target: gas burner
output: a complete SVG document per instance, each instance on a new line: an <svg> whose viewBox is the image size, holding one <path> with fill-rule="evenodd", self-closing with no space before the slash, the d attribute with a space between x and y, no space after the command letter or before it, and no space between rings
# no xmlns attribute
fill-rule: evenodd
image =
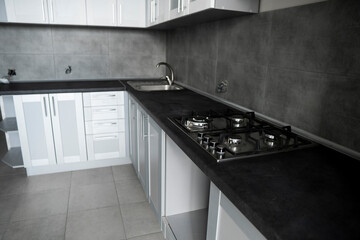
<svg viewBox="0 0 360 240"><path fill-rule="evenodd" d="M226 138L226 143L230 145L239 145L241 143L242 139L242 137L237 135L231 135L227 137Z"/></svg>
<svg viewBox="0 0 360 240"><path fill-rule="evenodd" d="M212 120L211 118L202 116L193 116L188 118L185 122L185 126L189 129L207 129L209 128L209 124Z"/></svg>
<svg viewBox="0 0 360 240"><path fill-rule="evenodd" d="M277 146L277 137L273 134L268 133L264 133L264 140L263 140L266 145L271 148L273 148Z"/></svg>
<svg viewBox="0 0 360 240"><path fill-rule="evenodd" d="M231 127L236 128L238 128L246 126L248 122L248 119L246 118L242 115L230 115L232 116L228 116L228 118L231 122Z"/></svg>

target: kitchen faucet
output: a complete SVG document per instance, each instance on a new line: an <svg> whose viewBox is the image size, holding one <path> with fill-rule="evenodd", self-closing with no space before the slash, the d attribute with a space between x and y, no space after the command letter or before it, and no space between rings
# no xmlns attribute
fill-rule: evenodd
<svg viewBox="0 0 360 240"><path fill-rule="evenodd" d="M157 68L162 65L164 65L169 69L171 77L170 75L170 77L166 75L167 76L162 77L163 80L164 78L168 81L169 85L172 85L174 81L174 72L172 67L167 63L163 62L159 62L156 66Z"/></svg>

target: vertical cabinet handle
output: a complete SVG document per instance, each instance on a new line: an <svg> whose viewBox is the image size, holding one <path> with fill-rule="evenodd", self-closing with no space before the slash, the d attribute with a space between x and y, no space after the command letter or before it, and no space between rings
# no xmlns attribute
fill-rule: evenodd
<svg viewBox="0 0 360 240"><path fill-rule="evenodd" d="M47 117L48 116L47 109L46 99L47 98L43 97L43 101L45 113L45 117Z"/></svg>
<svg viewBox="0 0 360 240"><path fill-rule="evenodd" d="M45 18L45 8L44 3L45 5L44 1L46 0L42 0L42 7L43 19L44 23L46 19Z"/></svg>
<svg viewBox="0 0 360 240"><path fill-rule="evenodd" d="M54 10L53 6L53 2L54 1L50 0L50 9L51 21L54 22L54 11L52 10Z"/></svg>
<svg viewBox="0 0 360 240"><path fill-rule="evenodd" d="M181 11L181 0L178 0L178 13L182 12Z"/></svg>
<svg viewBox="0 0 360 240"><path fill-rule="evenodd" d="M145 122L147 118L144 114L143 116L143 127L142 125L143 129L143 139L145 139L147 137L149 136L146 134L145 126Z"/></svg>
<svg viewBox="0 0 360 240"><path fill-rule="evenodd" d="M121 25L122 23L122 5L123 4L119 3L119 23L117 24Z"/></svg>
<svg viewBox="0 0 360 240"><path fill-rule="evenodd" d="M185 5L185 1L183 0L181 0L181 11L183 12L186 7Z"/></svg>
<svg viewBox="0 0 360 240"><path fill-rule="evenodd" d="M52 101L54 113L54 116L56 116L55 102L54 96L52 96Z"/></svg>
<svg viewBox="0 0 360 240"><path fill-rule="evenodd" d="M115 4L114 2L112 6L113 10L113 23L115 26Z"/></svg>

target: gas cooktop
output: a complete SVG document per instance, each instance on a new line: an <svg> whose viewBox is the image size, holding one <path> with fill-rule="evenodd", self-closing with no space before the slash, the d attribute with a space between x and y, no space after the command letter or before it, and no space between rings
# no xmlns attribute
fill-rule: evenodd
<svg viewBox="0 0 360 240"><path fill-rule="evenodd" d="M184 116L173 116L168 119L189 136L193 140L195 144L199 145L213 157L218 162L245 158L293 150L301 148L308 147L315 145L314 143L293 133L290 126L283 127L279 127L260 119L256 118L254 112L243 112L231 109L227 109L223 111L209 111L200 113L196 112L192 112Z"/></svg>

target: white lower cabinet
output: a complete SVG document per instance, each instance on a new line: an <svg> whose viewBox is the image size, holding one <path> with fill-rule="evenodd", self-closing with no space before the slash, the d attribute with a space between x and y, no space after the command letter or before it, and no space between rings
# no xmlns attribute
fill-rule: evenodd
<svg viewBox="0 0 360 240"><path fill-rule="evenodd" d="M87 135L88 157L89 160L100 160L118 158L122 158L126 156L125 141L125 132L114 132L116 133L99 134L91 135Z"/></svg>
<svg viewBox="0 0 360 240"><path fill-rule="evenodd" d="M148 148L149 147L148 142L148 116L147 114L142 108L138 107L137 112L137 125L138 133L137 131L138 137L137 135L138 143L138 176L141 183L144 189L145 193L145 194L148 198L149 195L149 183L148 176L149 178L148 163L148 159L149 155Z"/></svg>
<svg viewBox="0 0 360 240"><path fill-rule="evenodd" d="M83 124L82 101L81 93L63 93L59 94L50 94L18 95L14 97L15 108L24 163L24 167L29 167L86 161L86 155L85 136Z"/></svg>
<svg viewBox="0 0 360 240"><path fill-rule="evenodd" d="M230 201L213 183L211 183L209 203L208 223L206 240L236 240L240 239L243 240L264 240L266 239L259 231Z"/></svg>
<svg viewBox="0 0 360 240"><path fill-rule="evenodd" d="M135 100L130 96L129 95L129 100L128 104L129 110L129 145L130 143L129 150L129 156L133 164L136 173L138 174L138 157L137 138L138 140L137 133L137 104Z"/></svg>

